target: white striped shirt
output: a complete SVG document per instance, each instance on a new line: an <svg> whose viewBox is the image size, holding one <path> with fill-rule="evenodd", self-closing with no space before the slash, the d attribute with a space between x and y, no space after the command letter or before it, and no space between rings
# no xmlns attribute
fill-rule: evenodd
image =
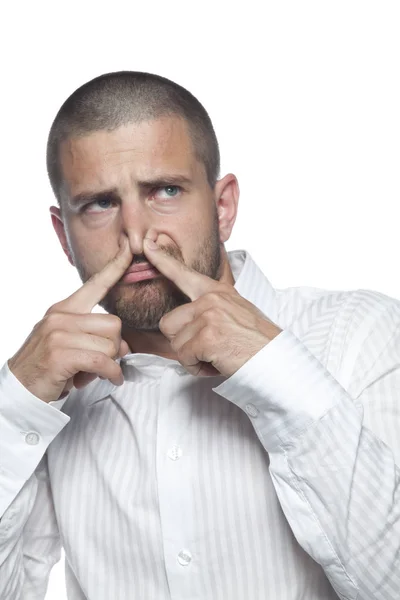
<svg viewBox="0 0 400 600"><path fill-rule="evenodd" d="M325 600L392 600L400 598L400 475L396 462L400 465L400 302L378 293L367 291L329 292L312 288L273 289L248 253L241 250L228 253L237 291L284 331L230 377L197 378L187 373L178 362L149 354L131 354L120 360L126 382L120 388L99 379L82 390L73 390L62 403L45 404L25 389L4 364L0 377L0 550L0 599L5 600L39 600L45 597L49 571L60 556L60 544L65 549L67 594L70 600Z"/></svg>

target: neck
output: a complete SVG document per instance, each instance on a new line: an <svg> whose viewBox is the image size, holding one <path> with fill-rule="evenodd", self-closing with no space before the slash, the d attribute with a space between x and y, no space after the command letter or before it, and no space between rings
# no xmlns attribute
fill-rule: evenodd
<svg viewBox="0 0 400 600"><path fill-rule="evenodd" d="M122 337L128 344L132 353L142 353L158 355L169 359L178 360L176 353L171 349L170 342L161 332L151 332L132 330L126 330L123 325L122 330ZM235 283L225 248L222 251L222 273L219 281L226 283L233 286ZM174 310L179 310L179 306L178 308Z"/></svg>

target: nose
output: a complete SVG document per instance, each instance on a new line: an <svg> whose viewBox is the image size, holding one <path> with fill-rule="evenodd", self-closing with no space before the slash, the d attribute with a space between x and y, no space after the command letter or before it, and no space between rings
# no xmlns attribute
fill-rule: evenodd
<svg viewBox="0 0 400 600"><path fill-rule="evenodd" d="M139 202L133 201L126 204L121 210L122 230L129 239L131 251L135 255L144 255L143 245L143 241L152 225L151 215L148 214L145 207L141 206Z"/></svg>

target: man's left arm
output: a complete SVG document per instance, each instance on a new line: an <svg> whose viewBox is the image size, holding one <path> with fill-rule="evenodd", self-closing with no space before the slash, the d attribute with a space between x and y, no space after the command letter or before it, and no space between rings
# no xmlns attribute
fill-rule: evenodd
<svg viewBox="0 0 400 600"><path fill-rule="evenodd" d="M214 391L238 405L247 413L261 442L270 455L270 473L283 510L298 542L324 570L339 597L348 600L396 600L400 594L400 395L400 303L393 302L374 324L358 353L351 379L358 392L352 398L296 337L288 331L282 332Z"/></svg>
<svg viewBox="0 0 400 600"><path fill-rule="evenodd" d="M256 433L270 457L270 473L284 513L300 545L322 567L341 600L397 600L400 592L400 468L400 437L390 433L400 429L400 410L397 400L400 390L400 304L390 298L387 310L376 310L382 317L375 319L365 302L353 321L365 329L353 339L349 338L338 351L350 350L355 366L352 379L358 393L350 395L306 347L288 330L282 331L231 286L199 274L158 248L152 249L145 241L144 250L151 263L189 297L190 302L174 309L160 320L159 329L168 339L181 364L195 376L222 374L228 378L214 391L242 408L252 421ZM367 333L365 315L370 327Z"/></svg>

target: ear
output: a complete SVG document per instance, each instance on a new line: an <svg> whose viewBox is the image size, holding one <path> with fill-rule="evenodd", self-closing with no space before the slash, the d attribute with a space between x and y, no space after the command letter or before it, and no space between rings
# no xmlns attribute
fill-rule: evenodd
<svg viewBox="0 0 400 600"><path fill-rule="evenodd" d="M236 219L238 207L239 195L239 186L236 176L232 174L228 174L216 183L215 188L215 198L219 221L219 229L220 241L223 243L229 239Z"/></svg>
<svg viewBox="0 0 400 600"><path fill-rule="evenodd" d="M52 223L55 231L57 235L63 249L71 265L75 266L69 247L66 234L63 220L61 212L59 208L51 205L50 210Z"/></svg>

